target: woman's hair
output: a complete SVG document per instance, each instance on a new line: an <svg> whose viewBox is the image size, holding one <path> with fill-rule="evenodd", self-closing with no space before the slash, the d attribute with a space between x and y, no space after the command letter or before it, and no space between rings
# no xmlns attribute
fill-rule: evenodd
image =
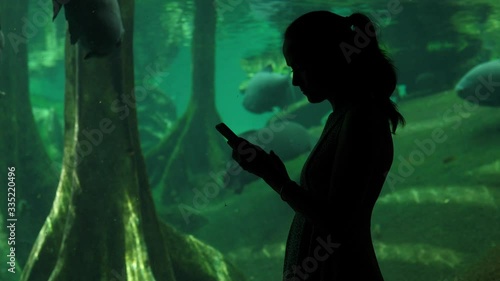
<svg viewBox="0 0 500 281"><path fill-rule="evenodd" d="M367 94L364 98L368 98L368 94L372 94L375 101L387 114L392 126L392 131L394 135L398 124L405 125L405 118L398 112L396 104L389 99L396 88L397 76L393 63L379 46L376 34L376 26L365 14L355 13L348 17L344 17L327 11L315 11L303 15L294 21L287 29L284 35L286 41L292 42L289 47L289 52L296 55L299 64L311 64L315 67L330 68L334 65L349 74L345 80L346 86L359 89L356 94Z"/></svg>

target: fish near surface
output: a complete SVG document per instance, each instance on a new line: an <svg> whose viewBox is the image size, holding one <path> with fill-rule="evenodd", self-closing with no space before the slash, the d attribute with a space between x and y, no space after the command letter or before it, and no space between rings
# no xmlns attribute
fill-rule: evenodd
<svg viewBox="0 0 500 281"><path fill-rule="evenodd" d="M458 96L471 102L477 102L479 105L496 107L500 106L500 60L495 60L477 65L465 74L456 85L455 90L457 92Z"/></svg>
<svg viewBox="0 0 500 281"><path fill-rule="evenodd" d="M64 4L66 20L68 21L71 45L79 42L86 52L84 59L95 57L102 57L108 55L120 46L123 38L124 30L120 9L117 0L53 0L54 6L54 19Z"/></svg>
<svg viewBox="0 0 500 281"><path fill-rule="evenodd" d="M239 135L243 138L254 144L259 146L268 153L272 150L284 161L292 160L299 156L312 150L315 141L306 128L297 123L289 121L280 121L278 120L263 128L255 130L250 130ZM258 177L245 171L233 167L239 167L237 163L231 159L230 171L228 171L229 181L229 188L233 189L237 193L241 193L244 186L258 179ZM237 174L235 171L239 171Z"/></svg>
<svg viewBox="0 0 500 281"><path fill-rule="evenodd" d="M244 97L243 102L244 108L251 112L256 113L272 112L275 107L283 108L305 97L300 92L299 88L292 85L291 76L272 72L272 67L268 66L260 72L256 73L250 80L246 88L243 92Z"/></svg>
<svg viewBox="0 0 500 281"><path fill-rule="evenodd" d="M52 0L53 4L53 20L55 19L60 11L64 4L68 3L71 0Z"/></svg>

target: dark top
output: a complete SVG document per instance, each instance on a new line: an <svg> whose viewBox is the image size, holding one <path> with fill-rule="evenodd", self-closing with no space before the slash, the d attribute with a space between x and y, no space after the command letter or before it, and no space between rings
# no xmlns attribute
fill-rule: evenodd
<svg viewBox="0 0 500 281"><path fill-rule="evenodd" d="M367 104L336 110L330 115L321 136L306 162L302 171L300 185L289 187L283 190L282 197L296 211L287 240L283 280L290 281L306 280L315 281L379 281L383 280L376 258L371 238L370 228L371 214L393 160L393 146L388 119L373 105Z"/></svg>

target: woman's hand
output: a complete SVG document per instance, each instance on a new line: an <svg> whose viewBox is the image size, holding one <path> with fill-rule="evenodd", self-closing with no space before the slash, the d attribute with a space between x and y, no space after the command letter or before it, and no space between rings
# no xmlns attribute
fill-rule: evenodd
<svg viewBox="0 0 500 281"><path fill-rule="evenodd" d="M238 138L238 142L227 142L233 149L232 157L243 169L261 178L279 192L281 185L290 180L288 173L284 164L280 158L272 151L269 153L265 152L261 147L253 144L242 138Z"/></svg>

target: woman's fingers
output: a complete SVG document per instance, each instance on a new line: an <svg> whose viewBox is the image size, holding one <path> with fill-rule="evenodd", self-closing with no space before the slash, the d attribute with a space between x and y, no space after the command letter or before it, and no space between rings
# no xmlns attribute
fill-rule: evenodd
<svg viewBox="0 0 500 281"><path fill-rule="evenodd" d="M259 176L265 172L266 167L270 164L269 159L269 155L262 148L247 141L243 139L239 146L234 148L232 154L232 158L245 170Z"/></svg>

